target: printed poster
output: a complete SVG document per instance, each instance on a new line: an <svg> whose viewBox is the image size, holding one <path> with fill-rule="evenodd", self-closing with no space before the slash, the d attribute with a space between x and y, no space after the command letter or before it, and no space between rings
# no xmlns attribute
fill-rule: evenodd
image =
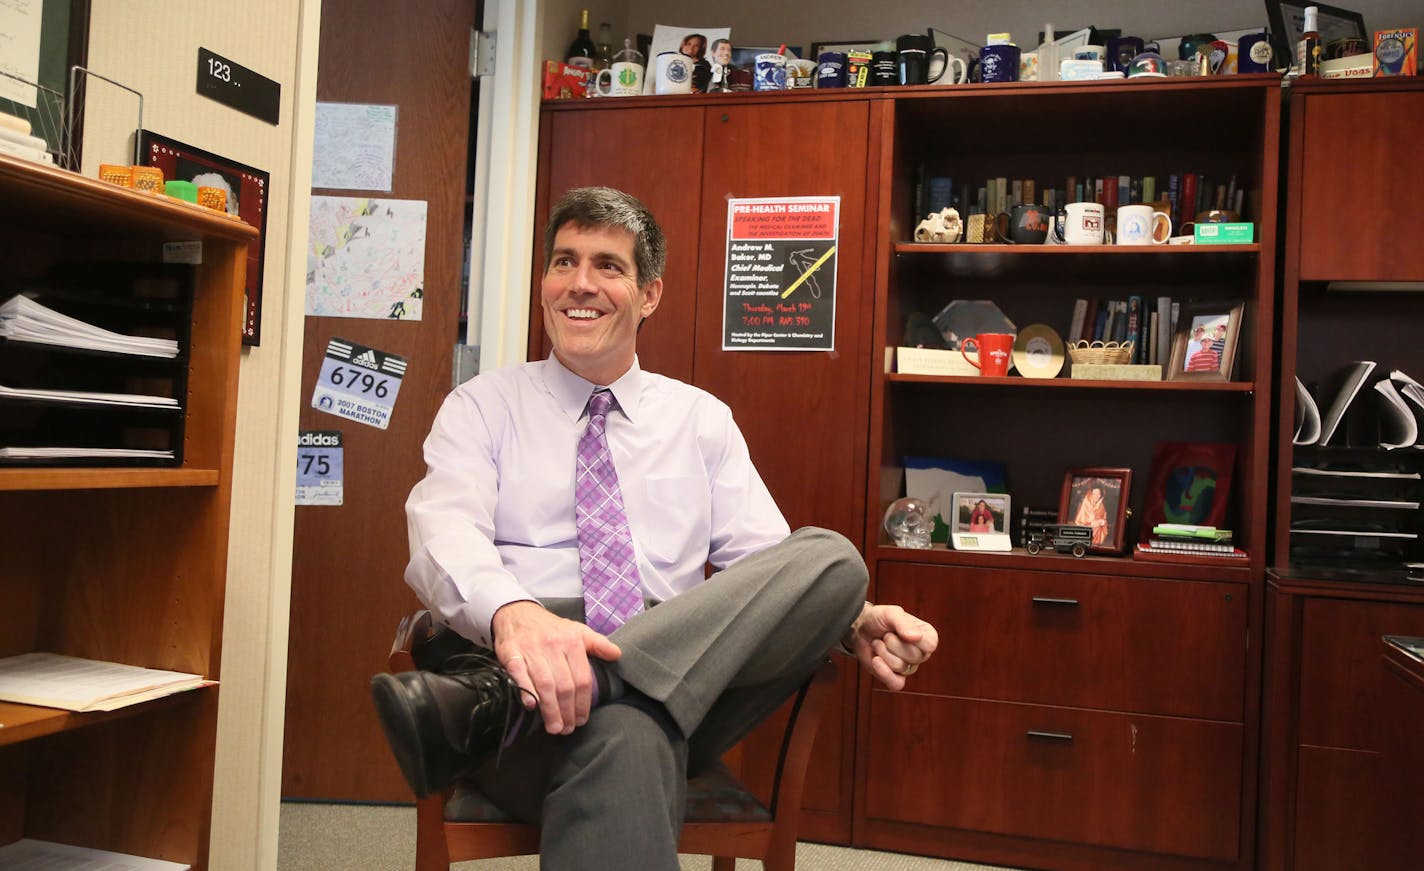
<svg viewBox="0 0 1424 871"><path fill-rule="evenodd" d="M426 201L379 198L312 196L308 244L306 315L317 316L409 320L421 320L427 211Z"/></svg>
<svg viewBox="0 0 1424 871"><path fill-rule="evenodd" d="M729 200L724 307L723 350L834 350L835 300L840 197L834 196L817 197L757 198Z"/></svg>

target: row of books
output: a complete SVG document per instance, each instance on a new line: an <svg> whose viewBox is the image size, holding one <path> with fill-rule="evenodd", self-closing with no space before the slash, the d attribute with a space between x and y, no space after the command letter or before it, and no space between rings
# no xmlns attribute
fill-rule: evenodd
<svg viewBox="0 0 1424 871"><path fill-rule="evenodd" d="M1153 364L1166 366L1170 359L1172 335L1180 312L1180 302L1166 296L1150 298L1132 294L1126 300L1100 300L1096 298L1075 298L1070 324L1064 336L1070 344L1080 341L1133 341L1134 347L1131 364Z"/></svg>
<svg viewBox="0 0 1424 871"><path fill-rule="evenodd" d="M1061 188L1032 178L990 177L979 183L956 183L953 177L922 174L916 185L916 218L953 206L963 215L979 213L998 214L1023 203L1039 203L1053 209L1071 202L1091 201L1104 204L1111 215L1118 206L1133 203L1162 203L1178 226L1204 210L1229 209L1242 216L1245 203L1245 188L1238 185L1236 175L1223 180L1198 173L1173 173L1161 178L1154 176L1067 176Z"/></svg>

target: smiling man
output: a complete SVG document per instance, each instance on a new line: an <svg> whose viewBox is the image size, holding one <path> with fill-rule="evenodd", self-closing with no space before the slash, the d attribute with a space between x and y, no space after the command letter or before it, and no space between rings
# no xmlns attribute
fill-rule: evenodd
<svg viewBox="0 0 1424 871"><path fill-rule="evenodd" d="M650 212L635 198L606 187L569 191L553 208L545 238L541 306L553 352L548 358L482 374L456 389L443 405L424 447L428 471L406 503L412 554L405 578L447 632L416 658L427 670L372 678L373 699L401 770L418 796L425 796L464 776L512 816L542 825L541 866L554 869L675 869L688 777L710 764L793 693L838 642L890 689L898 690L938 645L934 628L897 607L866 603L866 567L852 545L834 532L807 527L792 533L757 473L728 407L705 391L640 369L635 352L638 324L655 312L664 292L665 238Z"/></svg>

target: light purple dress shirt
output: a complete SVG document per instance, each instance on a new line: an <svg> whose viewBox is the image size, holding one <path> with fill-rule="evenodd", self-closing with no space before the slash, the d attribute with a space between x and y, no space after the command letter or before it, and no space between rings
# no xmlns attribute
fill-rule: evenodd
<svg viewBox="0 0 1424 871"><path fill-rule="evenodd" d="M453 391L444 402L424 446L428 475L414 487L406 504L411 556L404 578L427 608L465 637L488 647L492 615L503 605L516 600L582 596L574 507L575 455L587 420L585 405L595 385L570 372L553 356L546 360L515 365L478 376ZM630 524L643 593L660 602L703 582L706 562L719 569L785 538L790 529L752 463L745 441L725 404L699 388L640 369L638 363L610 386L617 403L607 416L607 435Z"/></svg>

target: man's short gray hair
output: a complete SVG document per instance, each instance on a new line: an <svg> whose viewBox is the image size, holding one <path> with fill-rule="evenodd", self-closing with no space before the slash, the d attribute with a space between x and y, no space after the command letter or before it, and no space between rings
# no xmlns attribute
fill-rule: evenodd
<svg viewBox="0 0 1424 871"><path fill-rule="evenodd" d="M627 193L606 187L585 187L568 190L552 208L546 227L544 242L544 271L548 271L552 260L555 238L559 230L567 225L583 228L611 227L628 231L634 238L634 262L636 284L641 287L662 276L666 262L666 240L654 216L642 202Z"/></svg>

